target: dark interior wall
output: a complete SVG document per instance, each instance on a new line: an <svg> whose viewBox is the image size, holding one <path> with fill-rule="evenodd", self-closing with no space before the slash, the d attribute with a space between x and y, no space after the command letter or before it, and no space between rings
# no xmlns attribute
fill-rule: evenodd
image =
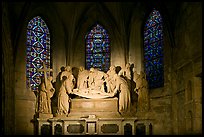
<svg viewBox="0 0 204 137"><path fill-rule="evenodd" d="M13 49L11 37L11 33L10 24L8 16L8 6L5 2L1 5L3 6L2 11L2 24L5 24L3 25L2 26L2 93L2 99L1 97L2 105L2 113L1 134L7 134L11 135L15 133L15 129L13 125L14 125L15 121L14 116L15 118L15 98L14 93L15 95L14 85L13 83L15 79L14 74L14 65Z"/></svg>
<svg viewBox="0 0 204 137"><path fill-rule="evenodd" d="M175 42L175 46L173 50L173 70L175 82L174 89L172 93L173 94L172 99L173 97L172 108L173 118L175 122L173 126L174 132L176 134L183 134L187 133L189 134L196 133L200 134L201 127L201 122L197 122L199 118L202 122L200 115L202 114L201 109L196 109L201 107L201 103L202 99L200 99L202 93L200 84L202 72L202 13L202 3L199 2L191 3L184 2L181 6L176 19L174 35ZM189 121L187 118L189 112L193 112L192 116L193 126L191 131L187 129ZM188 97L191 93L191 99L188 99ZM189 89L189 80L191 88ZM185 108L180 110L180 107ZM193 106L196 106L195 110ZM200 78L196 77L199 75Z"/></svg>
<svg viewBox="0 0 204 137"><path fill-rule="evenodd" d="M202 32L199 30L202 30L202 6L200 2L194 3L184 3L181 7L180 11L178 14L174 35L176 46L174 50L174 55L175 53L174 59L174 63L177 64L176 67L183 63L183 62L187 62L191 59L196 57L202 55L202 40L201 42L202 36Z"/></svg>

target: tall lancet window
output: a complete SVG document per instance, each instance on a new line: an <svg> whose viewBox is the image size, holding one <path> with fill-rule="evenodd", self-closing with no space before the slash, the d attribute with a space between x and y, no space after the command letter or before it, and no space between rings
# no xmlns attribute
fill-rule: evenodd
<svg viewBox="0 0 204 137"><path fill-rule="evenodd" d="M144 29L144 67L147 79L149 84L149 88L155 88L162 87L164 83L164 75L163 56L163 33L162 18L159 12L160 11L158 11L154 9L150 14L147 21L146 21Z"/></svg>
<svg viewBox="0 0 204 137"><path fill-rule="evenodd" d="M39 72L38 69L42 69L43 67L43 61L45 64L46 68L50 68L50 35L49 30L46 24L42 19L41 17L37 16L38 17L34 17L28 24L27 29L27 53L26 68L27 86L32 88L31 89L31 90L36 91L38 86L40 82L40 76L44 76L43 72ZM49 75L48 72L47 75Z"/></svg>
<svg viewBox="0 0 204 137"><path fill-rule="evenodd" d="M110 66L110 43L109 36L107 33L107 32L101 25L97 24L93 27L90 32L89 31L85 37L86 43L86 69L90 69L92 67L97 68L102 71L107 72Z"/></svg>

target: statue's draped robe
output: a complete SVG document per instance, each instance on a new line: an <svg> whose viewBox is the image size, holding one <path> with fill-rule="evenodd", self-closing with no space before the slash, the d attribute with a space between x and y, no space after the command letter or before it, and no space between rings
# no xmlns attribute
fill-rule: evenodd
<svg viewBox="0 0 204 137"><path fill-rule="evenodd" d="M43 81L39 86L39 90L38 88L39 92L38 98L37 102L38 100L38 106L37 110L38 109L37 111L40 113L47 113L51 114L52 113L51 106L51 102L50 98L53 96L54 92L50 91L54 89L51 82L48 79L47 87L46 89L45 84Z"/></svg>
<svg viewBox="0 0 204 137"><path fill-rule="evenodd" d="M58 99L58 105L57 114L59 115L63 115L63 114L67 115L69 112L69 98L70 100L68 93L69 95L72 91L72 90L74 87L73 80L74 82L74 77L73 75L69 75L67 79L63 81L61 86L59 90Z"/></svg>
<svg viewBox="0 0 204 137"><path fill-rule="evenodd" d="M87 84L87 83L89 72L88 70L82 70L84 71L80 71L78 75L77 84L77 88L80 89L86 89L88 85Z"/></svg>
<svg viewBox="0 0 204 137"><path fill-rule="evenodd" d="M116 89L118 89L119 93L119 112L128 112L130 109L131 102L130 91L127 81L123 78L119 76L117 76L115 80L116 80Z"/></svg>

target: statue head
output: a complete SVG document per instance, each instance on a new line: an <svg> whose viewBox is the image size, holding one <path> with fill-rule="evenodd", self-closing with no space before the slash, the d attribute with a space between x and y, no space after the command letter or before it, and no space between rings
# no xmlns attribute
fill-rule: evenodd
<svg viewBox="0 0 204 137"><path fill-rule="evenodd" d="M79 71L82 71L86 69L82 66L80 66L79 69Z"/></svg>
<svg viewBox="0 0 204 137"><path fill-rule="evenodd" d="M115 70L115 66L110 66L110 69L108 70Z"/></svg>
<svg viewBox="0 0 204 137"><path fill-rule="evenodd" d="M142 78L146 78L146 75L144 71L140 71L140 75Z"/></svg>
<svg viewBox="0 0 204 137"><path fill-rule="evenodd" d="M94 68L90 68L90 72L94 72Z"/></svg>
<svg viewBox="0 0 204 137"><path fill-rule="evenodd" d="M65 71L65 67L63 66L59 69L62 71L60 72Z"/></svg>
<svg viewBox="0 0 204 137"><path fill-rule="evenodd" d="M71 72L72 70L71 66L66 66L65 69L65 71L67 71Z"/></svg>
<svg viewBox="0 0 204 137"><path fill-rule="evenodd" d="M134 74L134 79L138 79L140 75L135 71Z"/></svg>
<svg viewBox="0 0 204 137"><path fill-rule="evenodd" d="M54 80L53 79L53 76L49 76L48 79L50 81Z"/></svg>
<svg viewBox="0 0 204 137"><path fill-rule="evenodd" d="M130 63L127 63L126 66L126 68L130 68L131 64L130 66Z"/></svg>

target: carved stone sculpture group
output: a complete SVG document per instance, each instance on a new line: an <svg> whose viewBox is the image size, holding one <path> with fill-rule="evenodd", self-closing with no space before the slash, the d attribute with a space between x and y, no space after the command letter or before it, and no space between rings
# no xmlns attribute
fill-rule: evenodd
<svg viewBox="0 0 204 137"><path fill-rule="evenodd" d="M101 98L107 98L118 97L118 102L119 106L118 111L122 114L126 113L131 111L131 105L135 100L131 98L132 92L138 95L137 104L137 111L148 111L149 107L149 99L148 84L145 73L142 70L139 75L137 72L132 72L129 62L116 74L116 67L111 65L109 69L106 73L95 68L90 68L90 70L86 70L83 66L79 67L78 72L78 77L73 76L72 67L70 66L65 67L59 74L56 79L57 82L54 89L52 81L52 76L48 77L46 81L45 79L47 76L41 77L41 83L39 84L37 98L36 113L48 114L52 114L51 103L51 98L56 91L57 93L56 95L57 99L57 103L56 116L68 116L69 112L70 100L71 102L70 96L71 94L86 98L96 98L94 99ZM133 86L132 82L135 83L136 86Z"/></svg>

